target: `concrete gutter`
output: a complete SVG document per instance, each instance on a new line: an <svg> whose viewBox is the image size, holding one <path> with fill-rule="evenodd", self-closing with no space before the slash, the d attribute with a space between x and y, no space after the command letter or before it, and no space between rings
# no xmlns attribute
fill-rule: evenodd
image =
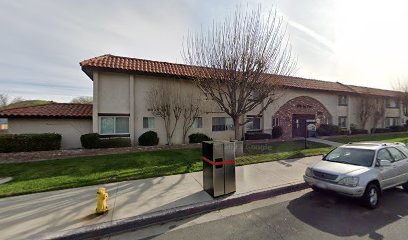
<svg viewBox="0 0 408 240"><path fill-rule="evenodd" d="M213 211L241 205L256 201L273 197L279 195L302 190L308 187L304 182L297 182L275 188L242 194L235 196L234 195L221 198L214 199L210 201L199 203L158 211L137 216L99 224L92 225L61 232L51 235L42 236L42 238L55 240L76 239L97 239L125 232L137 230L148 226L176 220L188 218L197 215L207 213Z"/></svg>

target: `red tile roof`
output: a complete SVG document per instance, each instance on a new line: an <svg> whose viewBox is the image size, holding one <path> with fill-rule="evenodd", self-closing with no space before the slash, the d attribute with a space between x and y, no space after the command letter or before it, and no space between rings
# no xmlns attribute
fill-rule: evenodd
<svg viewBox="0 0 408 240"><path fill-rule="evenodd" d="M0 110L0 118L92 118L92 104L84 104L62 103L52 103L48 104L23 107Z"/></svg>
<svg viewBox="0 0 408 240"><path fill-rule="evenodd" d="M180 77L190 78L193 77L197 74L205 74L205 68L189 65L155 61L149 60L117 56L108 54L82 61L80 65L87 74L94 68L101 68L110 71L115 71L136 72L142 74L160 75ZM317 90L343 92L347 93L364 94L383 96L397 96L398 92L394 91L346 85L341 83L302 78L298 77L283 77L283 85L295 88ZM282 76L272 75L270 74L271 77L280 77Z"/></svg>

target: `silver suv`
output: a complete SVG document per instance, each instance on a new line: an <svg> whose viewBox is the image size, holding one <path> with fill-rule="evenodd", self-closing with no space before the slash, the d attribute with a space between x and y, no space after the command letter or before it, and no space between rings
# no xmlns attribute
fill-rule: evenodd
<svg viewBox="0 0 408 240"><path fill-rule="evenodd" d="M381 192L386 189L401 185L405 191L408 191L408 149L403 143L388 143L363 142L359 143L352 143L340 146L324 156L322 160L307 168L304 177L305 182L311 186L314 190L330 190L343 195L362 199L364 204L368 207L372 209L376 208L379 204Z"/></svg>

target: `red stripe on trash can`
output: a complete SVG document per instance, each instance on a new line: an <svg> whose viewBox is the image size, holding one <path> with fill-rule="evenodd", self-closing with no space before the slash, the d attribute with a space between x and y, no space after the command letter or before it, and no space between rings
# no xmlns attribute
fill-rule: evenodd
<svg viewBox="0 0 408 240"><path fill-rule="evenodd" d="M235 164L235 160L229 160L221 162L215 162L203 156L202 159L203 160L212 165L218 166L220 165Z"/></svg>

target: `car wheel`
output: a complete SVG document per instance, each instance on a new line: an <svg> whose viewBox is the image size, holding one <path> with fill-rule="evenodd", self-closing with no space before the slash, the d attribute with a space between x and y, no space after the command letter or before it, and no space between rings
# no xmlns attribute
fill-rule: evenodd
<svg viewBox="0 0 408 240"><path fill-rule="evenodd" d="M310 188L314 189L312 190L316 192L320 192L323 190L317 187L313 186Z"/></svg>
<svg viewBox="0 0 408 240"><path fill-rule="evenodd" d="M363 196L363 202L367 208L374 209L379 205L380 197L380 192L378 186L375 184L372 183L368 185Z"/></svg>
<svg viewBox="0 0 408 240"><path fill-rule="evenodd" d="M405 182L402 186L404 191L407 192L408 192L408 181L406 184Z"/></svg>

